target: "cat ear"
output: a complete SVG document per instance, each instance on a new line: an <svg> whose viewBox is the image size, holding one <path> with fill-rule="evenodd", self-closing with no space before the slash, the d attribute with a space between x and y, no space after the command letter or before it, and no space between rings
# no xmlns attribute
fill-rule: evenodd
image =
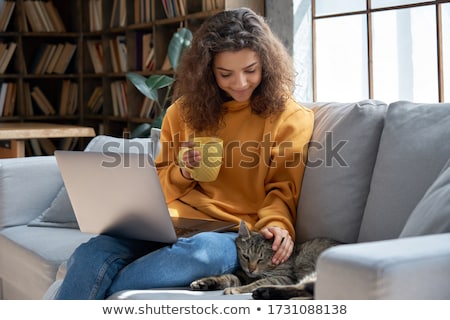
<svg viewBox="0 0 450 320"><path fill-rule="evenodd" d="M250 232L244 220L241 220L238 233L239 236L245 238L249 238L250 236Z"/></svg>

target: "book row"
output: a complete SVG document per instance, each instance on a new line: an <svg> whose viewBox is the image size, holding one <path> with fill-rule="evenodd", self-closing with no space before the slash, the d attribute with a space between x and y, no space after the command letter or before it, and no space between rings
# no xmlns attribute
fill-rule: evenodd
<svg viewBox="0 0 450 320"><path fill-rule="evenodd" d="M52 1L48 1L38 0L30 1L28 0L23 2L23 6L25 13L26 21L29 23L25 25L25 29L30 29L34 32L67 32L63 21L58 11L54 5Z"/></svg>
<svg viewBox="0 0 450 320"><path fill-rule="evenodd" d="M154 14L151 0L134 0L134 11L133 16L135 24L139 24L152 22L154 18ZM123 27L127 25L127 12L126 0L114 0L111 15L109 22L109 27L113 28L118 27ZM189 11L187 0L156 0L160 1L164 10L164 13L167 18L172 18L186 15ZM102 0L89 0L89 21L90 31L100 31L103 27L102 23L103 19L102 10ZM225 0L202 0L202 5L201 10L206 11L220 9L224 9L225 5Z"/></svg>
<svg viewBox="0 0 450 320"><path fill-rule="evenodd" d="M0 74L6 73L5 72L12 58L17 46L17 42L10 42L8 43L0 42Z"/></svg>
<svg viewBox="0 0 450 320"><path fill-rule="evenodd" d="M58 114L62 116L68 116L73 115L76 113L78 106L78 83L67 80L63 80L59 97L59 105L58 112L52 103L38 85L32 86L28 83L24 83L24 103L23 110L19 110L19 114L27 116L31 116L35 115L36 111L46 116Z"/></svg>
<svg viewBox="0 0 450 320"><path fill-rule="evenodd" d="M67 138L57 139L42 138L38 139L26 139L25 150L26 155L42 156L45 155L53 155L55 150L74 150L80 138L74 137L65 137Z"/></svg>
<svg viewBox="0 0 450 320"><path fill-rule="evenodd" d="M52 73L59 74L64 74L66 71L69 64L72 59L77 48L77 45L69 42L55 44L51 43L43 44L40 46L36 54L30 69L31 73L36 74L45 74L43 73L52 74Z"/></svg>
<svg viewBox="0 0 450 320"><path fill-rule="evenodd" d="M76 114L78 103L78 84L70 80L63 80L59 98L59 107L57 110L44 93L39 86L32 86L28 83L24 83L24 99L25 101L24 110L19 110L20 114L28 116L35 115L38 110L40 114L48 116L58 114L61 116L68 116ZM125 91L126 81L115 81L110 84L112 104L113 108L111 113L115 116L126 117L129 115L127 97ZM0 85L0 117L13 116L15 111L17 92L17 85L13 82L2 82ZM99 114L104 104L103 88L102 85L95 87L87 103L87 107L91 114ZM139 118L153 118L155 102L147 98L144 98L140 107L138 114Z"/></svg>
<svg viewBox="0 0 450 320"><path fill-rule="evenodd" d="M136 36L136 56L134 60L135 64L135 70L146 71L152 71L155 67L155 51L152 42L152 34L147 32ZM128 70L127 61L128 57L126 41L126 37L122 35L109 39L109 47L111 51L112 66L113 72L125 72ZM93 67L95 73L101 73L105 72L104 67L104 54L102 40L99 39L95 40L87 40L86 44Z"/></svg>
<svg viewBox="0 0 450 320"><path fill-rule="evenodd" d="M4 32L7 28L12 16L15 6L15 1L8 1L0 0L0 32Z"/></svg>
<svg viewBox="0 0 450 320"><path fill-rule="evenodd" d="M17 91L17 87L16 83L10 82L3 82L0 86L0 116L11 116L14 114L16 102Z"/></svg>

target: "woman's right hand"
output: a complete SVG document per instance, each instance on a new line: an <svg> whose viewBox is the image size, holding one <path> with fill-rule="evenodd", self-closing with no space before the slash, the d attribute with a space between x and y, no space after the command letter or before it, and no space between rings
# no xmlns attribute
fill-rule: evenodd
<svg viewBox="0 0 450 320"><path fill-rule="evenodd" d="M190 148L184 152L179 160L184 165L180 167L181 174L186 178L188 179L192 179L191 174L189 171L184 168L185 167L192 168L196 167L200 164L201 158L201 153L197 150L193 150L194 144L193 140L188 142L182 142L181 144L181 148Z"/></svg>

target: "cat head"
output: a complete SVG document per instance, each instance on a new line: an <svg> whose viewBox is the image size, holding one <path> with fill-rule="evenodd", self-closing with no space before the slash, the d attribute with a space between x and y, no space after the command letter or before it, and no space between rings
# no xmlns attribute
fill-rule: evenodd
<svg viewBox="0 0 450 320"><path fill-rule="evenodd" d="M237 238L236 239L236 245L238 257L242 270L250 277L254 278L263 277L267 271L272 270L275 266L272 262L272 258L274 253L272 249L272 240L268 240L260 233L249 230L244 221L241 221Z"/></svg>

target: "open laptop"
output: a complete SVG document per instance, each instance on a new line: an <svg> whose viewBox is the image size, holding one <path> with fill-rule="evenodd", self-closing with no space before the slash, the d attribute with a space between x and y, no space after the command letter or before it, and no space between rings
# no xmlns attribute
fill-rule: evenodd
<svg viewBox="0 0 450 320"><path fill-rule="evenodd" d="M237 225L229 222L180 218L170 217L168 209L153 160L149 154L70 151L56 150L55 155L58 165L81 231L96 234L107 234L122 237L167 243L174 243L179 236L188 237L199 232L208 231L225 231Z"/></svg>

